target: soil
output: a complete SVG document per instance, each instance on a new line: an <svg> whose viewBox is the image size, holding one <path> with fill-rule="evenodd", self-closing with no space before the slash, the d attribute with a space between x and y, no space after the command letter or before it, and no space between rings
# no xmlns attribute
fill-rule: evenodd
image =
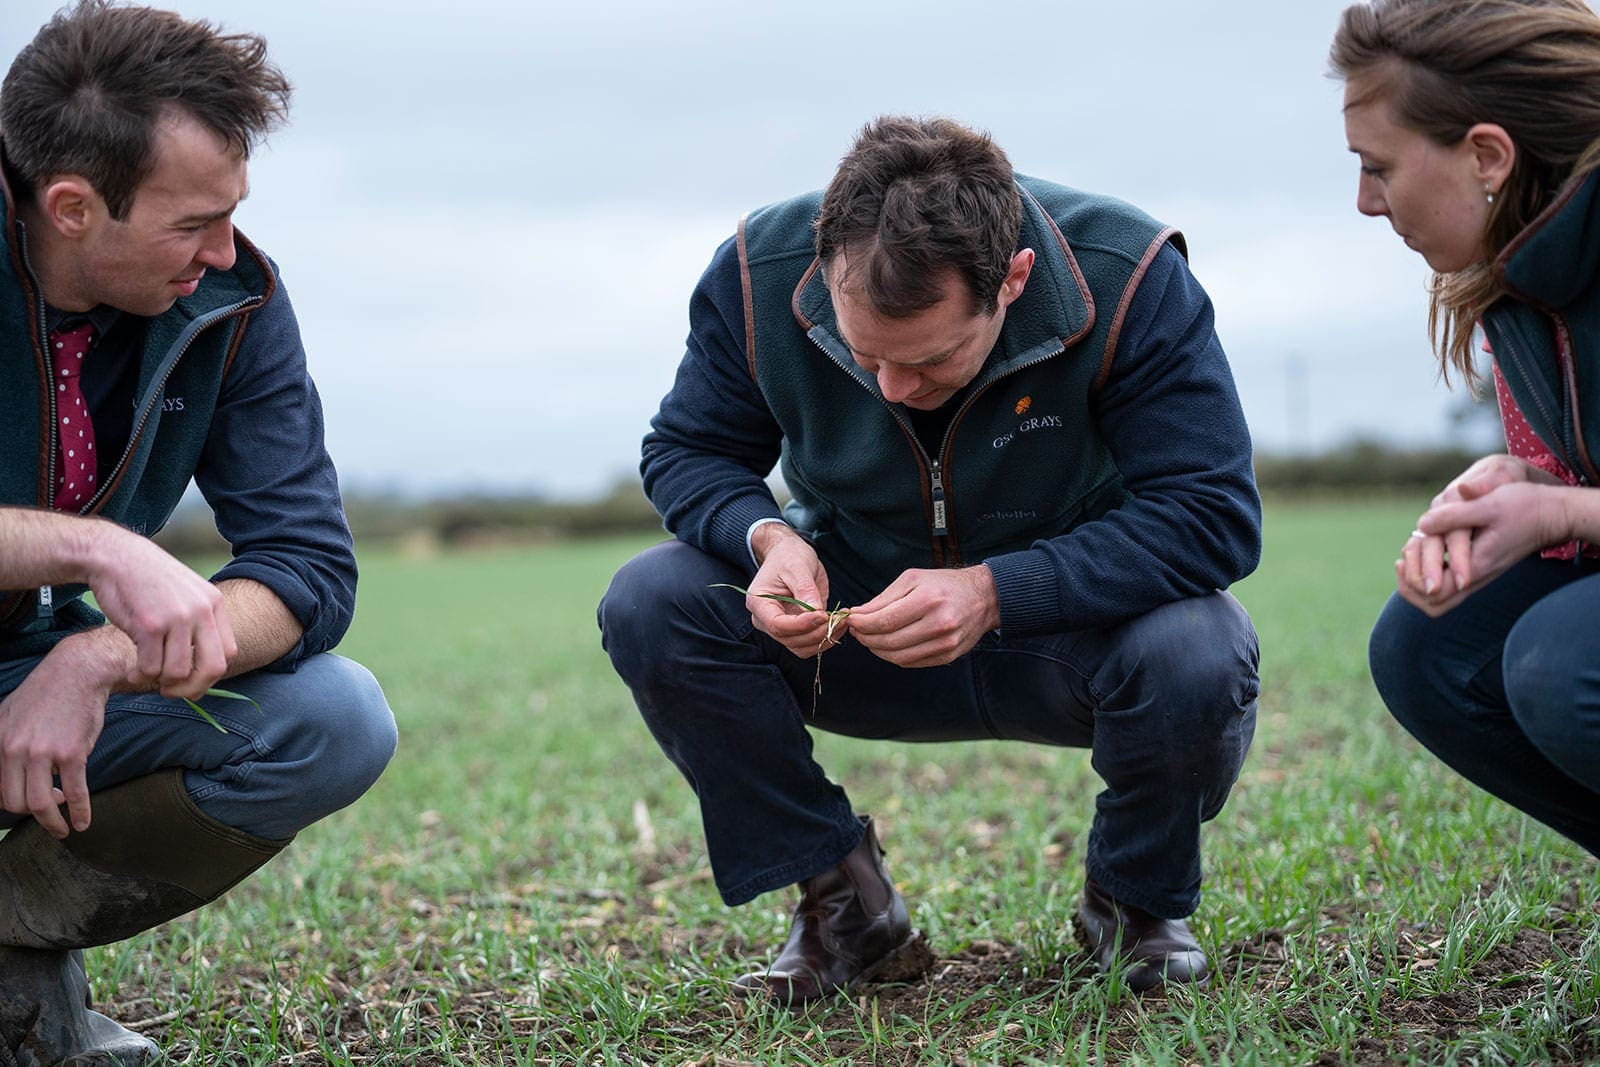
<svg viewBox="0 0 1600 1067"><path fill-rule="evenodd" d="M448 909L434 909L442 937L424 940L388 973L297 975L292 961L240 967L217 977L216 986L237 990L233 1003L208 1005L204 1013L158 1015L150 990L127 978L116 1000L100 1008L166 1046L175 1062L228 1062L189 1049L184 1034L200 1028L220 1044L229 1028L260 1026L264 1002L286 1005L278 1036L283 1064L321 1064L326 1037L335 1033L355 1064L517 1063L506 1030L525 1040L568 1028L570 1021L541 1006L540 987L560 980L560 974L522 975L503 985L492 984L489 976L462 989L463 960L448 949ZM1046 1003L1099 979L1086 955L1075 953L1040 972L1021 946L981 939L945 956L935 953L927 971L909 980L868 985L804 1013L814 1024L804 1051L815 1060L861 1063L861 1019L958 1015L935 1028L945 1034L939 1056L951 1048L984 1048L983 1063L1021 1024L994 1031L983 1024L996 998ZM1441 995L1400 996L1386 986L1377 1012L1384 1026L1354 1043L1352 1056L1328 1053L1307 1062L1320 1067L1436 1061L1444 1044L1485 1028L1488 1020L1543 992L1548 962L1577 953L1596 926L1596 915L1559 909L1549 930L1524 927L1469 968L1468 978ZM699 1067L744 1067L737 1020L751 1010L735 999L718 997L708 980L680 1011L653 1019L619 1061ZM767 947L732 943L721 930L659 929L644 943L622 935L642 933L637 922L623 926L624 901L610 901L610 917L573 923L564 953L592 967L596 953L622 967L667 956L760 958ZM1214 982L1267 998L1284 994L1292 980L1294 957L1307 935L1266 928L1219 951ZM1135 1048L1169 1005L1160 990L1118 1002L1097 1028L1096 1043L1102 1062L1115 1062ZM1413 969L1437 967L1445 930L1416 926L1395 931L1396 963ZM1539 1062L1568 1064L1600 1062L1600 1019L1573 1020L1568 1042L1546 1050ZM1326 961L1352 948L1347 932L1355 918L1332 910L1320 917L1317 945ZM302 983L326 984L329 998L344 1005L336 1019L305 1013ZM1283 1029L1313 1033L1319 1022L1306 1006L1287 1006ZM874 1063L929 1063L927 1049L907 1047ZM1215 1034L1196 1062L1228 1053L1232 1034ZM534 1064L582 1062L541 1043ZM450 1049L449 1055L396 1056L397 1046ZM679 1049L709 1046L729 1049L686 1061ZM1020 1040L1014 1054L1052 1061L1051 1050L1024 1047ZM440 988L448 988L448 1022L441 1017ZM592 1006L577 1013L590 1021L600 1017ZM593 1034L594 1023L572 1029ZM1388 961L1373 959L1380 974Z"/></svg>

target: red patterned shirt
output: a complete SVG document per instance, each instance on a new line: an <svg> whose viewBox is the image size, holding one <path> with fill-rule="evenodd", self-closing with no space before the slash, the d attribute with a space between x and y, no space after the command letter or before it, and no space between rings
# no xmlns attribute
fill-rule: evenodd
<svg viewBox="0 0 1600 1067"><path fill-rule="evenodd" d="M1500 368L1495 361L1493 368L1496 395L1509 454L1559 478L1567 484L1575 486L1579 484L1578 478L1539 438L1532 430L1509 390ZM1541 554L1544 558L1570 560L1576 557L1581 542L1572 541L1545 548ZM1582 549L1586 558L1600 557L1600 546L1589 544Z"/></svg>

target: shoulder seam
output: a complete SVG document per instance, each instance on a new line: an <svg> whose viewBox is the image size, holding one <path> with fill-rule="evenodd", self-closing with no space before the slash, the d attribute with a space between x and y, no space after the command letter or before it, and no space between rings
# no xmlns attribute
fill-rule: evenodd
<svg viewBox="0 0 1600 1067"><path fill-rule="evenodd" d="M753 294L747 245L746 228L749 217L748 212L740 218L736 233L736 246L740 271L747 364L752 381L759 385L756 370L755 331L753 301Z"/></svg>
<svg viewBox="0 0 1600 1067"><path fill-rule="evenodd" d="M1134 296L1155 257L1163 247L1180 234L1175 227L1169 226L1161 230L1146 249L1125 286L1110 326L1103 352L1101 367L1091 386L1091 394L1097 394L1108 380L1126 314Z"/></svg>

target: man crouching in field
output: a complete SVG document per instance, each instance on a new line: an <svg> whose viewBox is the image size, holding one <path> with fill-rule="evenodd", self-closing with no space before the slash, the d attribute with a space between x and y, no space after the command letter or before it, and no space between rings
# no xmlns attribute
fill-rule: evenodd
<svg viewBox="0 0 1600 1067"><path fill-rule="evenodd" d="M14 827L0 842L0 1064L145 1063L159 1053L154 1043L89 1010L81 948L118 941L213 900L282 850L297 831L359 798L382 773L396 746L395 723L377 683L361 666L328 653L352 618L357 569L294 314L272 263L232 229L233 212L246 193L248 152L284 115L291 89L254 35L227 36L169 13L84 0L46 25L14 61L0 89L4 216L0 220L0 573L0 703L0 827ZM234 558L207 582L151 543L193 476L211 505ZM186 705L220 678L256 703L216 698L204 703L224 733ZM80 598L90 588L104 618Z"/></svg>
<svg viewBox="0 0 1600 1067"><path fill-rule="evenodd" d="M801 896L787 943L773 962L737 980L736 991L796 1006L903 968L918 953L905 905L885 871L874 828L812 758L810 726L859 737L909 740L1006 739L1089 747L1104 783L1089 841L1079 932L1102 970L1119 964L1134 987L1205 980L1209 963L1186 923L1201 889L1200 825L1220 812L1253 736L1257 640L1243 608L1223 590L1258 562L1260 515L1245 424L1206 295L1187 270L1181 238L1127 204L1014 175L1005 154L986 137L946 120L879 119L862 131L827 189L752 212L716 253L692 298L689 349L643 445L644 486L677 540L648 550L618 572L599 609L604 643L656 739L698 793L717 887L730 906L797 882ZM794 500L781 512L763 479L778 460ZM845 618L798 604L851 606ZM743 600L714 583L748 585Z"/></svg>

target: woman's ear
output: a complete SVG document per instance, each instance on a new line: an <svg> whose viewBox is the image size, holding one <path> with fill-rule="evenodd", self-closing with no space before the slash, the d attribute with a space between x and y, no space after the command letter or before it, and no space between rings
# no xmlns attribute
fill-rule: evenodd
<svg viewBox="0 0 1600 1067"><path fill-rule="evenodd" d="M1511 174L1516 158L1516 146L1504 128L1495 123L1479 123L1469 129L1465 137L1466 146L1472 157L1477 179L1483 186L1485 193L1492 197L1498 194Z"/></svg>

